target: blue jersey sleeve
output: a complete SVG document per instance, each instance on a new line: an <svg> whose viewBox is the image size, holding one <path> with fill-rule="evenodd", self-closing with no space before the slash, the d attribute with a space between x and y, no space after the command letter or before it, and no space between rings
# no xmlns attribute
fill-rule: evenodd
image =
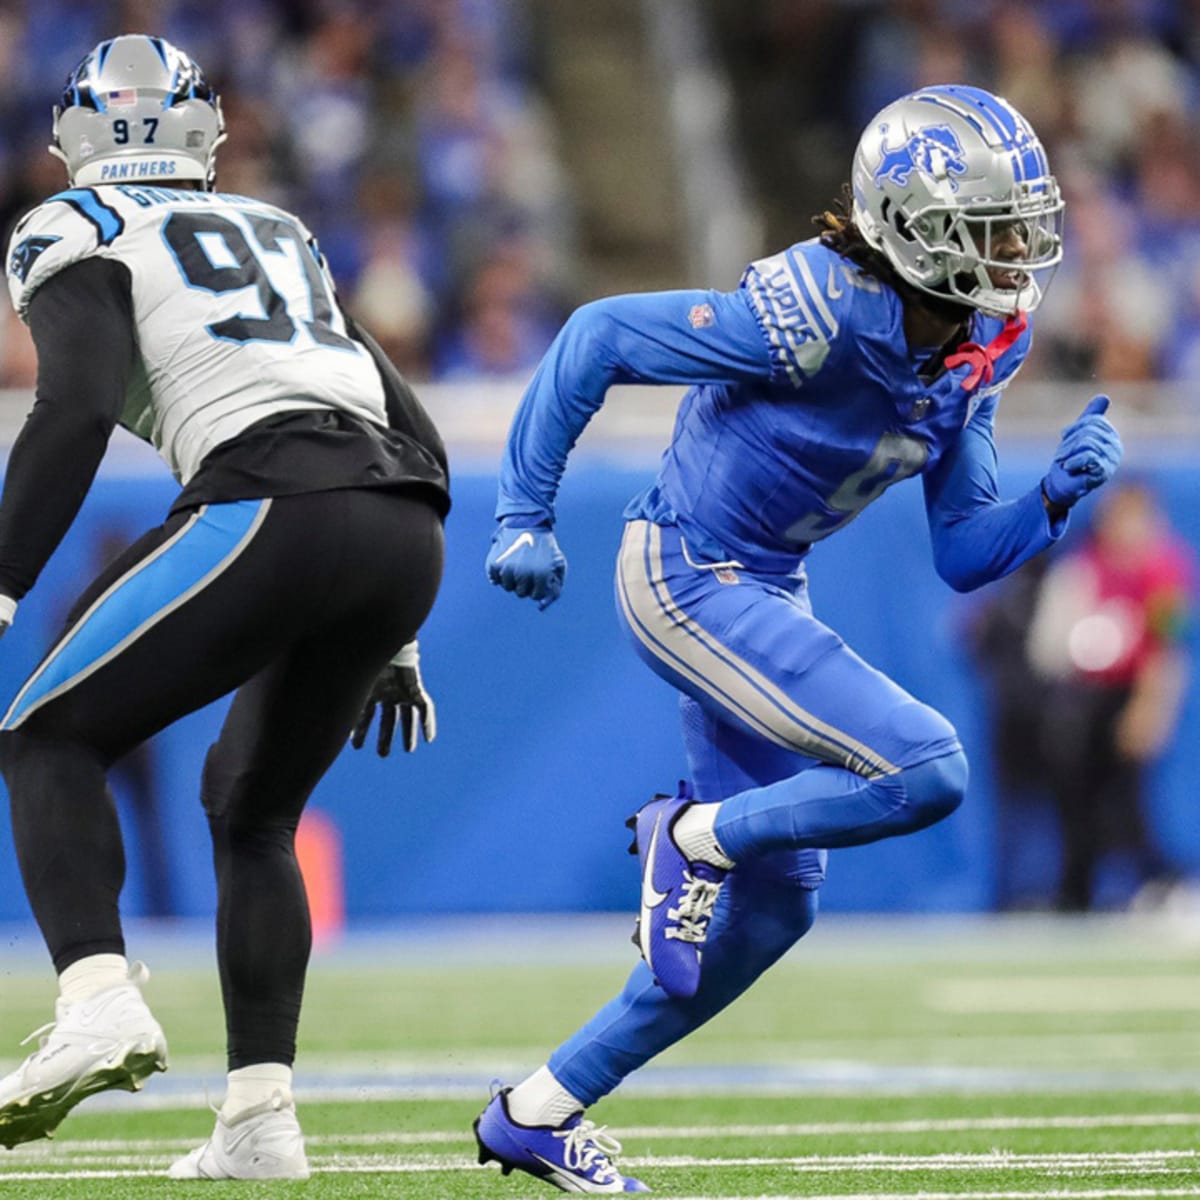
<svg viewBox="0 0 1200 1200"><path fill-rule="evenodd" d="M932 539L935 566L940 576L958 591L970 591L1007 574L1063 536L1067 525L1066 516L1052 522L1043 504L1040 485L1014 501L1000 501L997 483L997 458L993 433L998 394L985 399L964 429L957 443L924 479L926 507Z"/></svg>
<svg viewBox="0 0 1200 1200"><path fill-rule="evenodd" d="M750 264L740 284L770 349L773 381L798 388L825 367L836 342L845 311L854 302L847 296L863 285L856 271L812 240Z"/></svg>
<svg viewBox="0 0 1200 1200"><path fill-rule="evenodd" d="M681 291L612 297L583 306L571 316L543 358L515 413L501 464L497 518L519 517L531 524L552 522L554 501L568 455L589 420L601 406L608 388L619 383L676 384L713 383L772 379L774 369L769 346L743 292Z"/></svg>

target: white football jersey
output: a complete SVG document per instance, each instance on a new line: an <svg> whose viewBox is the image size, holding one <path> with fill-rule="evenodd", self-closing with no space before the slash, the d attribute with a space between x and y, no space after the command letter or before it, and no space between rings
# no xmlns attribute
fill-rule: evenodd
<svg viewBox="0 0 1200 1200"><path fill-rule="evenodd" d="M267 416L294 410L338 408L387 427L382 379L367 349L348 337L329 276L311 234L295 216L269 204L240 196L125 184L66 190L33 209L15 228L7 259L10 297L23 320L35 291L58 271L92 255L113 259L129 268L139 360L120 423L155 446L181 483L188 483L209 451Z"/></svg>

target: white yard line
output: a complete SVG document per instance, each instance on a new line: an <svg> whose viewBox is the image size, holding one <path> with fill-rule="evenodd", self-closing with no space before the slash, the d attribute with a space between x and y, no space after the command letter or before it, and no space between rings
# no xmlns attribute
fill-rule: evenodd
<svg viewBox="0 0 1200 1200"><path fill-rule="evenodd" d="M622 1125L614 1131L626 1140L698 1140L722 1137L807 1137L1009 1131L1052 1129L1160 1128L1200 1126L1200 1113L1140 1113L1068 1116L1007 1116L864 1122L836 1122L667 1126ZM161 1152L190 1149L197 1139L74 1139L69 1136L63 1140L32 1143L14 1152L26 1157L51 1157L100 1152ZM472 1141L471 1130L465 1126L458 1130L412 1131L383 1131L364 1134L306 1135L308 1147L446 1144Z"/></svg>
<svg viewBox="0 0 1200 1200"><path fill-rule="evenodd" d="M1117 1188L1109 1186L1102 1189L1082 1189L1060 1188L1032 1191L1003 1190L963 1192L875 1192L856 1194L839 1193L826 1196L805 1195L804 1200L1101 1200L1105 1198L1135 1199L1200 1196L1200 1186L1184 1188ZM451 1170L475 1169L470 1165L454 1159L442 1164L407 1162L353 1162L313 1166L313 1174L420 1174ZM162 1170L132 1169L98 1169L55 1172L51 1171L28 1171L0 1174L0 1186L12 1182L162 1177ZM646 1164L661 1170L664 1166L697 1167L715 1165L755 1165L759 1160L697 1160L681 1163L664 1164L661 1160ZM759 1200L787 1200L776 1193L763 1195ZM694 1200L721 1200L709 1195ZM672 1199L660 1193L660 1200ZM689 1200L683 1196L675 1200Z"/></svg>
<svg viewBox="0 0 1200 1200"><path fill-rule="evenodd" d="M994 1152L982 1154L894 1155L705 1157L701 1156L628 1157L624 1161L627 1166L666 1170L723 1167L736 1168L777 1166L803 1174L903 1173L936 1169L944 1171L1023 1170L1068 1177L1092 1174L1170 1173L1194 1175L1199 1151L1183 1150L1022 1155ZM314 1173L425 1173L474 1169L471 1159L456 1155L409 1155L401 1159L380 1155L359 1155L312 1163ZM87 1158L88 1166L61 1171L47 1170L0 1171L0 1183L35 1180L138 1177L160 1175L171 1158L162 1155L150 1163L124 1155L108 1160L98 1157Z"/></svg>

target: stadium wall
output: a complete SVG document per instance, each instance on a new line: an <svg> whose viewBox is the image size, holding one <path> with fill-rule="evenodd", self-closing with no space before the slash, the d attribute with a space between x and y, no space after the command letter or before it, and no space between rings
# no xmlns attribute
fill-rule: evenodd
<svg viewBox="0 0 1200 1200"><path fill-rule="evenodd" d="M315 793L311 804L336 824L343 844L346 915L360 921L431 912L633 909L637 880L623 821L655 790L670 790L685 773L673 692L646 670L623 642L613 612L611 575L625 501L651 477L653 464L584 453L566 476L557 527L570 564L564 597L544 614L487 584L482 570L496 485L490 462L457 470L443 593L421 639L426 682L437 699L439 731L435 745L380 761L372 750L345 751ZM933 573L918 484L899 486L811 557L811 585L818 613L866 658L954 720L974 762L969 799L952 819L919 835L834 854L822 902L831 910L986 910L993 897L995 797L988 763L986 699L963 644L973 598L954 595ZM91 575L101 539L131 536L162 519L176 490L163 471L120 453L111 455L77 522L0 647L0 694L7 702L44 649L73 597ZM163 821L175 907L182 916L208 915L214 903L206 826L196 798L201 764L225 709L219 702L156 737L148 763ZM1194 780L1200 775L1200 708L1193 688L1175 746L1153 777L1154 827L1182 867L1200 871L1200 823L1195 820ZM1169 447L1143 447L1134 460L1158 488L1179 531L1200 549L1200 469ZM26 918L7 818L0 820L0 920ZM1002 448L1007 495L1034 484L1046 452L1017 445ZM145 912L146 889L134 821L116 785L129 835L128 912ZM1033 877L1052 869L1054 829L1031 813L1026 861Z"/></svg>

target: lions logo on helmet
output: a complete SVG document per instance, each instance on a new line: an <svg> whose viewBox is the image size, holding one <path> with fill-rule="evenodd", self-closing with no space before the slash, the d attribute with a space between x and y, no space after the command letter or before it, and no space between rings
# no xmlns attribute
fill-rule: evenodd
<svg viewBox="0 0 1200 1200"><path fill-rule="evenodd" d="M1062 257L1062 198L1039 139L1022 116L1005 101L979 88L949 85L926 88L897 100L877 115L862 135L852 165L853 221L868 243L883 253L902 280L929 295L1002 316L1035 309Z"/></svg>
<svg viewBox="0 0 1200 1200"><path fill-rule="evenodd" d="M72 186L90 186L101 183L202 181L210 191L215 179L214 159L217 146L224 140L224 123L219 99L194 61L163 38L128 34L101 43L79 63L68 78L54 116L52 152L65 162Z"/></svg>
<svg viewBox="0 0 1200 1200"><path fill-rule="evenodd" d="M962 146L952 129L945 125L925 127L910 136L906 142L894 149L887 146L888 125L881 127L882 153L881 163L874 173L875 186L882 189L884 180L889 179L901 187L907 183L912 170L918 170L933 179L949 179L952 189L957 186L951 177L964 174L967 168Z"/></svg>

